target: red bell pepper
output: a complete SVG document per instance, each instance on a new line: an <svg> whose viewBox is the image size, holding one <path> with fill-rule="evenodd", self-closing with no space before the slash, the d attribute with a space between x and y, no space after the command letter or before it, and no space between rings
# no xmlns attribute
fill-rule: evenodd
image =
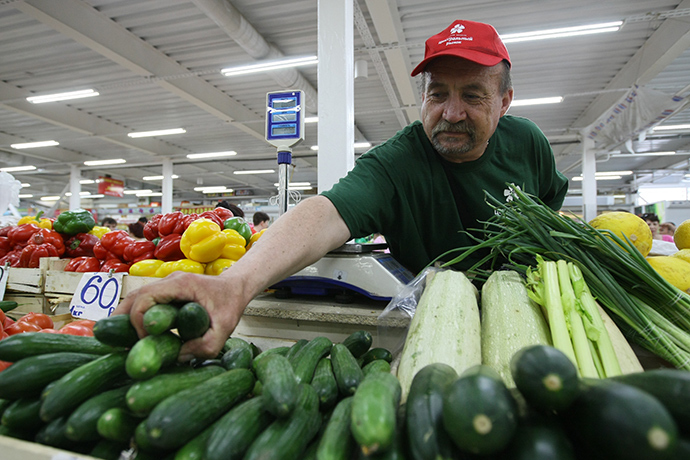
<svg viewBox="0 0 690 460"><path fill-rule="evenodd" d="M120 261L124 261L124 252L127 247L128 246L137 241L133 238L129 236L128 232L121 230L116 230L107 233L101 238L100 243L104 249L117 257ZM96 251L97 244L94 248L94 255L100 259ZM101 260L107 260L106 258Z"/></svg>
<svg viewBox="0 0 690 460"><path fill-rule="evenodd" d="M94 257L86 256L82 256L71 259L63 271L70 272L98 272L100 269L101 261Z"/></svg>
<svg viewBox="0 0 690 460"><path fill-rule="evenodd" d="M127 246L124 251L124 261L131 263L135 263L139 261L154 258L154 252L157 246L152 241L145 240L141 241L136 241Z"/></svg>
<svg viewBox="0 0 690 460"><path fill-rule="evenodd" d="M66 251L65 249L65 255L71 258L87 256L88 257L94 257L94 247L100 240L96 235L88 233L79 233L65 240Z"/></svg>
<svg viewBox="0 0 690 460"><path fill-rule="evenodd" d="M118 256L112 253L106 249L100 241L94 245L93 250L94 257L102 261L106 261L112 259L119 260Z"/></svg>
<svg viewBox="0 0 690 460"><path fill-rule="evenodd" d="M6 226L1 228L0 229L0 237L7 237L9 233L9 231L15 226Z"/></svg>
<svg viewBox="0 0 690 460"><path fill-rule="evenodd" d="M233 213L228 208L218 207L212 210L204 212L197 217L202 218L207 218L213 221L219 225L222 230L224 221L232 217L234 217Z"/></svg>
<svg viewBox="0 0 690 460"><path fill-rule="evenodd" d="M36 233L34 233L30 239L30 243L38 245L45 244L49 244L53 245L56 249L59 256L65 253L65 246L63 238L60 234L55 231L48 229L44 228L40 228Z"/></svg>
<svg viewBox="0 0 690 460"><path fill-rule="evenodd" d="M180 248L180 241L183 235L175 234L170 234L161 238L154 252L154 258L164 261L174 261L186 258L185 257Z"/></svg>
<svg viewBox="0 0 690 460"><path fill-rule="evenodd" d="M158 225L160 220L162 216L161 214L156 214L149 219L146 223L144 227L143 232L144 236L147 240L152 241L160 236L158 232Z"/></svg>
<svg viewBox="0 0 690 460"><path fill-rule="evenodd" d="M184 232L191 223L198 218L198 214L184 214L179 211L173 211L175 212L167 213L162 216L158 223L158 235L160 237L174 233L179 234L183 234Z"/></svg>
<svg viewBox="0 0 690 460"><path fill-rule="evenodd" d="M114 272L128 272L130 265L115 259L111 259L106 261L100 266L99 272L109 272L111 269Z"/></svg>
<svg viewBox="0 0 690 460"><path fill-rule="evenodd" d="M23 224L11 228L8 233L8 236L12 243L16 245L26 246L29 242L30 238L41 229L35 224Z"/></svg>
<svg viewBox="0 0 690 460"><path fill-rule="evenodd" d="M19 266L25 268L39 268L39 259L43 257L58 257L57 249L51 243L44 243L42 244L30 244L22 249L20 256Z"/></svg>
<svg viewBox="0 0 690 460"><path fill-rule="evenodd" d="M0 237L0 257L3 257L13 249L13 245L9 238L7 237Z"/></svg>
<svg viewBox="0 0 690 460"><path fill-rule="evenodd" d="M11 267L20 267L19 262L20 264L20 258L22 249L14 249L8 253L0 258L0 266L4 266L7 263Z"/></svg>

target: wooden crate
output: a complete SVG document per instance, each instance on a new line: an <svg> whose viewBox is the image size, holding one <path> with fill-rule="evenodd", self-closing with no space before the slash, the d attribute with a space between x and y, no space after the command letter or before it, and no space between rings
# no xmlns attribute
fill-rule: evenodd
<svg viewBox="0 0 690 460"><path fill-rule="evenodd" d="M33 312L38 313L48 313L47 305L45 296L41 295L33 295L13 293L8 293L4 296L4 300L15 301L18 303L18 307L7 313L8 316L14 319L22 316L27 313Z"/></svg>

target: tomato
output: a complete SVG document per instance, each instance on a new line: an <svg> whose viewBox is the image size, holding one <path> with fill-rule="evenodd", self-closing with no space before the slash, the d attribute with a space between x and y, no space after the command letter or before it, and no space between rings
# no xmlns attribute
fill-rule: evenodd
<svg viewBox="0 0 690 460"><path fill-rule="evenodd" d="M51 318L47 315L42 313L33 313L33 312L25 315L20 318L17 322L25 322L32 323L38 325L42 329L49 328L53 328L53 322Z"/></svg>
<svg viewBox="0 0 690 460"><path fill-rule="evenodd" d="M14 324L14 319L13 321L10 317L6 317L4 321L3 322L3 328L5 328L5 329L9 326L13 324Z"/></svg>
<svg viewBox="0 0 690 460"><path fill-rule="evenodd" d="M14 363L4 361L0 361L0 372L6 369L12 365Z"/></svg>
<svg viewBox="0 0 690 460"><path fill-rule="evenodd" d="M59 331L55 329L51 328L44 328L37 332L46 333L52 333L56 334L60 332Z"/></svg>
<svg viewBox="0 0 690 460"><path fill-rule="evenodd" d="M70 323L61 328L57 333L64 334L82 336L89 336L93 337L93 331L88 327L83 325Z"/></svg>
<svg viewBox="0 0 690 460"><path fill-rule="evenodd" d="M35 324L26 322L19 322L19 321L5 328L5 332L9 335L13 335L26 332L37 332L41 330L41 327Z"/></svg>
<svg viewBox="0 0 690 460"><path fill-rule="evenodd" d="M95 321L89 320L75 320L68 324L73 325L77 325L84 326L92 330L95 324Z"/></svg>
<svg viewBox="0 0 690 460"><path fill-rule="evenodd" d="M0 340L4 339L10 336L3 330L1 330L0 333Z"/></svg>
<svg viewBox="0 0 690 460"><path fill-rule="evenodd" d="M3 310L1 308L0 311L0 328L3 326L6 318L6 316Z"/></svg>

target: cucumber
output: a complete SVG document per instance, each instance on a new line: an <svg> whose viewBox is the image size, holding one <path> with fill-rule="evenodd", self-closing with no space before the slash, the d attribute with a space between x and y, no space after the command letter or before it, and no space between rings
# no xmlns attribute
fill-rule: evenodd
<svg viewBox="0 0 690 460"><path fill-rule="evenodd" d="M233 408L218 421L208 439L205 454L205 460L242 460L249 447L259 434L274 421L274 417L264 409L263 396L258 396L241 403Z"/></svg>
<svg viewBox="0 0 690 460"><path fill-rule="evenodd" d="M65 352L87 353L89 354L104 355L112 353L118 350L101 342L93 337L76 336L65 334L48 334L36 332L28 332L30 333L15 334L0 341L0 361L16 362L27 357L50 353Z"/></svg>
<svg viewBox="0 0 690 460"><path fill-rule="evenodd" d="M126 354L121 352L105 355L95 360L85 364L73 370L54 382L43 391L42 395L41 416L42 420L48 422L68 414L83 402L95 395L113 386L117 383L123 381L126 376L125 367ZM51 336L56 334L46 334Z"/></svg>
<svg viewBox="0 0 690 460"><path fill-rule="evenodd" d="M11 428L5 425L0 425L0 436L3 436L11 438L20 439L26 441L34 441L36 430L20 430Z"/></svg>
<svg viewBox="0 0 690 460"><path fill-rule="evenodd" d="M168 330L174 329L177 319L179 309L171 304L155 304L145 312L143 316L143 327L150 335L159 335Z"/></svg>
<svg viewBox="0 0 690 460"><path fill-rule="evenodd" d="M281 418L287 417L291 413L295 407L299 393L295 373L287 358L278 354L273 354L258 361L256 368L256 375L262 386L262 392L264 407L267 411L276 417Z"/></svg>
<svg viewBox="0 0 690 460"><path fill-rule="evenodd" d="M548 413L563 411L570 406L578 394L580 385L576 367L568 357L561 351L551 346L543 345L535 345L522 348L514 354L510 362L511 374L517 388L531 407Z"/></svg>
<svg viewBox="0 0 690 460"><path fill-rule="evenodd" d="M97 425L99 419L104 412L112 408L126 406L126 396L129 386L122 386L98 394L90 398L78 406L72 413L68 415L65 433L66 437L72 440L81 442L85 441L98 440L99 436Z"/></svg>
<svg viewBox="0 0 690 460"><path fill-rule="evenodd" d="M315 391L309 384L299 384L298 389L298 396L295 410L288 418L278 419L269 425L254 441L249 448L244 458L248 460L270 459L275 460L290 460L299 459L311 441L318 432L322 421L319 411L318 397Z"/></svg>
<svg viewBox="0 0 690 460"><path fill-rule="evenodd" d="M220 365L227 370L238 368L251 369L253 357L251 348L247 347L237 347L231 349L224 353L220 361Z"/></svg>
<svg viewBox="0 0 690 460"><path fill-rule="evenodd" d="M376 347L378 348L372 348L359 358L358 361L361 367L364 367L371 362L375 360L381 359L391 363L393 359L392 353L388 349L384 348Z"/></svg>
<svg viewBox="0 0 690 460"><path fill-rule="evenodd" d="M107 410L100 416L97 422L97 431L103 438L118 442L126 443L131 439L137 426L141 419L135 416L121 407L115 407Z"/></svg>
<svg viewBox="0 0 690 460"><path fill-rule="evenodd" d="M135 382L128 390L126 396L127 407L134 413L138 415L146 415L160 402L170 396L178 392L197 385L224 372L223 368L219 366L209 366L196 369L186 366L179 366L146 380Z"/></svg>
<svg viewBox="0 0 690 460"><path fill-rule="evenodd" d="M396 418L401 396L401 388L398 379L390 373L372 373L361 382L353 396L351 420L351 431L354 438L360 446L363 454L367 456L388 450L392 445L396 428Z"/></svg>
<svg viewBox="0 0 690 460"><path fill-rule="evenodd" d="M353 397L351 396L343 399L337 404L318 443L316 457L320 460L346 460L350 459L355 447L355 442L350 429Z"/></svg>
<svg viewBox="0 0 690 460"><path fill-rule="evenodd" d="M293 368L295 364L294 360L294 356L305 346L310 342L306 339L299 339L291 346L285 355L293 366Z"/></svg>
<svg viewBox="0 0 690 460"><path fill-rule="evenodd" d="M680 431L686 435L690 435L690 372L676 369L655 369L642 372L622 375L611 378L615 381L636 387L650 394L659 400L671 414L676 422Z"/></svg>
<svg viewBox="0 0 690 460"><path fill-rule="evenodd" d="M97 359L99 355L69 352L60 352L27 357L15 363L0 374L0 398L15 399L39 396L46 385L82 365Z"/></svg>
<svg viewBox="0 0 690 460"><path fill-rule="evenodd" d="M456 446L462 451L482 455L496 453L506 447L513 437L517 427L518 410L517 405L512 395L497 372L485 365L477 365L470 368L446 388L443 397L443 426Z"/></svg>
<svg viewBox="0 0 690 460"><path fill-rule="evenodd" d="M155 452L156 450L160 451L161 450L156 448L151 442L148 437L146 425L147 420L143 419L142 421L138 423L135 429L132 442L137 452Z"/></svg>
<svg viewBox="0 0 690 460"><path fill-rule="evenodd" d="M177 316L177 330L183 341L193 340L204 335L210 326L210 318L205 308L196 302L186 302L179 310Z"/></svg>
<svg viewBox="0 0 690 460"><path fill-rule="evenodd" d="M316 391L319 398L320 407L323 409L327 409L332 407L336 404L339 395L337 383L332 369L331 360L328 358L322 358L317 365L311 383L312 386Z"/></svg>
<svg viewBox="0 0 690 460"><path fill-rule="evenodd" d="M146 433L153 446L164 449L175 449L180 447L200 433L243 398L249 394L254 385L254 375L247 369L234 369L220 374L193 387L181 391L165 399L153 409L146 420Z"/></svg>
<svg viewBox="0 0 690 460"><path fill-rule="evenodd" d="M334 344L331 350L331 362L333 370L340 393L345 396L353 395L364 377L363 372L350 350L343 344Z"/></svg>
<svg viewBox="0 0 690 460"><path fill-rule="evenodd" d="M0 399L0 420L5 411L12 403L13 405L14 400L4 399Z"/></svg>
<svg viewBox="0 0 690 460"><path fill-rule="evenodd" d="M92 457L104 460L119 460L122 453L129 449L129 443L121 443L105 439L101 439L88 454L91 458Z"/></svg>
<svg viewBox="0 0 690 460"><path fill-rule="evenodd" d="M131 378L140 380L149 378L157 374L159 370L172 364L176 361L182 343L179 337L171 332L167 332L159 335L150 335L138 341L128 353L126 363L126 369L127 373Z"/></svg>
<svg viewBox="0 0 690 460"><path fill-rule="evenodd" d="M296 353L291 363L294 369L297 383L310 383L313 377L317 365L321 359L329 354L333 345L330 339L319 335L310 341Z"/></svg>
<svg viewBox="0 0 690 460"><path fill-rule="evenodd" d="M557 420L544 418L536 418L538 419L521 420L513 439L504 452L504 457L513 460L577 460L572 444Z"/></svg>
<svg viewBox="0 0 690 460"><path fill-rule="evenodd" d="M18 303L15 301L4 300L6 301L0 301L0 310L1 310L6 313L18 307Z"/></svg>
<svg viewBox="0 0 690 460"><path fill-rule="evenodd" d="M371 347L373 340L372 334L365 330L360 330L354 332L345 339L341 344L345 345L356 359L362 357Z"/></svg>
<svg viewBox="0 0 690 460"><path fill-rule="evenodd" d="M290 348L286 346L279 347L275 347L264 351L255 356L252 365L252 370L256 371L256 364L264 358L274 354L278 354L285 357Z"/></svg>
<svg viewBox="0 0 690 460"><path fill-rule="evenodd" d="M65 430L67 417L63 416L51 421L41 427L36 434L35 441L36 443L69 450L74 447L74 443L65 436Z"/></svg>
<svg viewBox="0 0 690 460"><path fill-rule="evenodd" d="M433 363L422 368L413 378L406 403L406 415L405 419L406 431L411 455L414 460L430 460L453 459L453 445L443 426L443 415L442 408L444 392L448 386L458 378L457 373L450 365L443 363Z"/></svg>
<svg viewBox="0 0 690 460"><path fill-rule="evenodd" d="M362 368L363 375L366 376L373 372L378 372L391 373L391 367L389 362L383 359L378 359L369 363Z"/></svg>
<svg viewBox="0 0 690 460"><path fill-rule="evenodd" d="M129 314L123 314L108 317L99 320L94 324L93 331L95 338L104 344L114 347L118 347L131 348L139 339L137 332L130 320Z"/></svg>
<svg viewBox="0 0 690 460"><path fill-rule="evenodd" d="M3 413L1 421L2 425L6 426L13 429L22 430L34 430L39 428L44 424L40 417L40 410L41 402L39 397L32 397L30 398L24 398L15 400Z"/></svg>
<svg viewBox="0 0 690 460"><path fill-rule="evenodd" d="M250 348L252 351L252 358L254 358L255 347L251 344L243 339L236 337L229 337L225 342L221 351L221 355L232 349L237 348Z"/></svg>
<svg viewBox="0 0 690 460"><path fill-rule="evenodd" d="M209 438L219 421L216 421L196 436L175 452L174 460L200 460L205 459L206 446Z"/></svg>
<svg viewBox="0 0 690 460"><path fill-rule="evenodd" d="M672 458L677 442L678 433L677 426L668 410L653 396L635 387L608 379L599 380L583 379L583 387L578 396L562 417L567 431L576 446L583 449L590 458L596 455L611 460L626 459L624 460L663 459Z"/></svg>

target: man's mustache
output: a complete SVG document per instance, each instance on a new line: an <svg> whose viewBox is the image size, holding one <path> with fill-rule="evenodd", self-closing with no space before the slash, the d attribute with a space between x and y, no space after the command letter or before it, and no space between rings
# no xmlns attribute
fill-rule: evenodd
<svg viewBox="0 0 690 460"><path fill-rule="evenodd" d="M456 123L450 123L446 121L441 121L432 129L432 135L435 136L441 132L466 133L473 137L476 131L467 122L463 121Z"/></svg>

